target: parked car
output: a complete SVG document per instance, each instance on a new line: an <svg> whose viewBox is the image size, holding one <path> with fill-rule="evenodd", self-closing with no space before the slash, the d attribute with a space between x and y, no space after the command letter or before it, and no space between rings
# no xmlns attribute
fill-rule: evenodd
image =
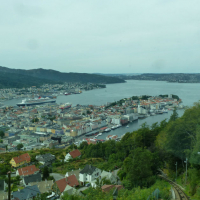
<svg viewBox="0 0 200 200"><path fill-rule="evenodd" d="M88 183L84 186L88 187L92 184Z"/></svg>

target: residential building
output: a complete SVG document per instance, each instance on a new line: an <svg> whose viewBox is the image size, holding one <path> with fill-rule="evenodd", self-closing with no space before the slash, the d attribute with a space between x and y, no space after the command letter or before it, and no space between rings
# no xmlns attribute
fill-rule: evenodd
<svg viewBox="0 0 200 200"><path fill-rule="evenodd" d="M26 154L23 154L19 156L15 157L11 159L10 163L12 166L13 167L18 167L22 165L30 162L31 160L31 159L28 153L24 153Z"/></svg>
<svg viewBox="0 0 200 200"><path fill-rule="evenodd" d="M80 171L79 176L79 180L81 184L81 185L85 185L86 182L90 182L92 186L92 187L96 187L96 182L95 184L97 177L98 179L101 175L101 170L91 165L89 165L87 164L84 168L84 169Z"/></svg>
<svg viewBox="0 0 200 200"><path fill-rule="evenodd" d="M46 181L34 182L30 182L28 185L30 186L37 185L41 193L51 192L51 188L52 188L54 182L52 181L54 180L44 180Z"/></svg>
<svg viewBox="0 0 200 200"><path fill-rule="evenodd" d="M58 192L58 194L61 194L65 189L67 185L72 186L70 187L75 187L79 185L79 183L75 175L70 175L72 176L69 176L65 178L59 180L54 183L53 188L52 186L53 191Z"/></svg>
<svg viewBox="0 0 200 200"><path fill-rule="evenodd" d="M16 173L16 177L17 175L21 176L25 176L33 174L36 172L40 172L39 171L38 167L37 169L35 165L30 165L32 166L29 166L17 169Z"/></svg>
<svg viewBox="0 0 200 200"><path fill-rule="evenodd" d="M65 157L64 161L66 162L70 159L80 157L81 156L81 152L77 149L76 150L69 152Z"/></svg>
<svg viewBox="0 0 200 200"><path fill-rule="evenodd" d="M13 192L11 195L11 196L13 199L26 200L31 200L38 195L40 195L41 194L37 186L38 185L34 185L32 186L28 186L23 189L19 191Z"/></svg>
<svg viewBox="0 0 200 200"><path fill-rule="evenodd" d="M36 160L40 161L38 162L40 163L47 166L52 164L55 160L56 159L54 154L53 156L52 154L48 153L49 154L38 155L36 156Z"/></svg>
<svg viewBox="0 0 200 200"><path fill-rule="evenodd" d="M34 182L38 182L42 181L42 178L40 173L35 172L35 173L30 175L24 176L23 175L22 181L25 186L26 186L30 183Z"/></svg>

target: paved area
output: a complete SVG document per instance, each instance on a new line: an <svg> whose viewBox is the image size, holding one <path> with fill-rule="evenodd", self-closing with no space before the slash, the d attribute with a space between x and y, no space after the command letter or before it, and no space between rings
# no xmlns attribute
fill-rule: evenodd
<svg viewBox="0 0 200 200"><path fill-rule="evenodd" d="M89 188L87 187L82 187L77 190L79 191L83 191Z"/></svg>
<svg viewBox="0 0 200 200"><path fill-rule="evenodd" d="M61 179L65 177L66 176L56 173L50 173L50 176L53 176L55 180L56 181Z"/></svg>

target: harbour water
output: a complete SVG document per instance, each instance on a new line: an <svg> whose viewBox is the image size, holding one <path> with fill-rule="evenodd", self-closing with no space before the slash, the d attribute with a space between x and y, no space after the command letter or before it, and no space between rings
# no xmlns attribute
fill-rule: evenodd
<svg viewBox="0 0 200 200"><path fill-rule="evenodd" d="M58 96L56 101L58 104L62 103L71 102L73 107L78 104L83 105L102 105L108 103L106 102L111 102L119 100L123 98L134 96L147 95L155 96L162 94L174 94L179 96L183 100L183 105L188 106L192 106L194 102L198 102L200 99L200 83L171 83L159 81L144 81L130 80L125 83L115 84L108 84L106 88L102 89L92 90L88 91L84 91L80 94L68 95L66 96L62 95ZM129 124L129 128L126 128L126 126L113 130L107 133L103 133L98 139L105 139L107 135L116 135L121 136L122 134L136 130L141 127L141 126L145 121L150 127L153 123L158 122L158 123L165 119L169 119L173 111L169 111L168 113L164 113L160 115L151 116L144 119L139 120ZM8 101L2 102L6 105L10 106L14 106L22 100L20 99L14 99ZM183 108L182 110L177 110L180 117L184 112Z"/></svg>

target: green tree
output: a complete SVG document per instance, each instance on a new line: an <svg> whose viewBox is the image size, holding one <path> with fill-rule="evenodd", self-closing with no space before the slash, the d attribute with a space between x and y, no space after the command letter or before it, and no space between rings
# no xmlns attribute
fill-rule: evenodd
<svg viewBox="0 0 200 200"><path fill-rule="evenodd" d="M152 168L151 170L152 165L152 161L153 157L151 152L149 150L140 148L138 148L134 150L124 161L124 162L123 166L127 175L127 180L129 180L131 182L132 186L139 186L143 187L144 186L150 185L154 182L151 180L152 174Z"/></svg>
<svg viewBox="0 0 200 200"><path fill-rule="evenodd" d="M172 114L170 117L169 122L172 121L174 121L179 118L178 117L177 109L175 107Z"/></svg>
<svg viewBox="0 0 200 200"><path fill-rule="evenodd" d="M45 166L43 170L43 180L47 179L49 176L49 170L47 166Z"/></svg>
<svg viewBox="0 0 200 200"><path fill-rule="evenodd" d="M32 123L39 122L39 119L37 117L31 120Z"/></svg>
<svg viewBox="0 0 200 200"><path fill-rule="evenodd" d="M5 134L4 133L1 129L0 133L0 137L3 138Z"/></svg>
<svg viewBox="0 0 200 200"><path fill-rule="evenodd" d="M21 144L19 144L16 146L17 150L21 150L19 149L23 148L23 144L19 143Z"/></svg>
<svg viewBox="0 0 200 200"><path fill-rule="evenodd" d="M79 148L81 149L85 149L83 148L89 146L87 145L89 144L85 141L81 143Z"/></svg>

